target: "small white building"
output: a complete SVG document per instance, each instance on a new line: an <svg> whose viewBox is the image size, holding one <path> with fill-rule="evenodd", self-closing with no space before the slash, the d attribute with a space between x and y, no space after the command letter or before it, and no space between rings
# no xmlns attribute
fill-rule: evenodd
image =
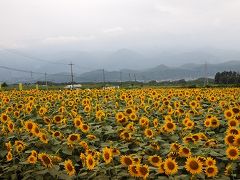
<svg viewBox="0 0 240 180"><path fill-rule="evenodd" d="M65 89L79 89L83 86L80 84L75 84L73 85L68 85L63 88Z"/></svg>

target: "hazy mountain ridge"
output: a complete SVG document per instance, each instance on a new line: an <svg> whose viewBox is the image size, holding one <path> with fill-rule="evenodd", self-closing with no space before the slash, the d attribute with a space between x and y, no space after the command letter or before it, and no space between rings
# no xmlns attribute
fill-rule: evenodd
<svg viewBox="0 0 240 180"><path fill-rule="evenodd" d="M189 68L189 66L185 68L184 66L176 67L170 67L163 65L144 70L139 70L125 69L118 71L110 71L104 70L105 80L106 81L133 81L136 79L138 81L146 81L155 80L159 81L166 80L191 79L201 78L205 76L205 64L192 64L194 65L192 69ZM223 63L215 64L207 64L207 73L208 77L213 77L217 72L226 70L227 71L231 70L236 71L240 71L240 61L232 61ZM103 70L101 69L88 72L79 75L75 75L74 81L78 82L103 82ZM57 82L61 82L61 79L67 79L58 75L55 81Z"/></svg>
<svg viewBox="0 0 240 180"><path fill-rule="evenodd" d="M11 52L0 51L0 66L5 66L28 71L47 73L49 74L47 78L49 81L62 82L70 82L70 68L69 63L73 62L74 80L78 82L87 82L85 81L98 82L103 81L103 67L105 70L105 81L123 81L136 80L140 81L159 80L193 79L205 76L205 66L204 62L208 62L208 76L213 77L217 71L231 70L240 71L240 61L236 61L240 58L240 52L213 50L203 50L188 52L181 52L169 51L157 52L150 54L139 53L139 52L127 49L123 49L113 52L102 51L98 52L72 51L59 51L46 50L32 51L30 50L23 52L31 57L41 57L41 59L33 59L10 53ZM33 73L31 77L30 73L15 72L3 69L0 69L0 81L6 81L12 83L21 81L24 82L32 82L38 80L44 80L44 75ZM220 63L212 63L217 61ZM54 63L47 63L50 61Z"/></svg>

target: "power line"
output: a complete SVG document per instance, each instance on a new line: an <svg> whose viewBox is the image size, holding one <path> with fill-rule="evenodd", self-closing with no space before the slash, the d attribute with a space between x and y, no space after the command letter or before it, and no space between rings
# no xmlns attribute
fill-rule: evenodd
<svg viewBox="0 0 240 180"><path fill-rule="evenodd" d="M50 74L39 72L30 71L21 69L13 68L5 66L1 66L0 64L0 68L3 69L13 71L27 73L31 75L32 74L34 74L45 75L45 74L49 76L54 75L56 74ZM62 74L61 75L66 76L70 76L72 75Z"/></svg>
<svg viewBox="0 0 240 180"><path fill-rule="evenodd" d="M43 62L51 64L59 65L63 65L67 66L70 65L66 63L54 62L44 59L36 57L31 56L21 52L17 52L16 50L10 50L1 46L0 45L0 49L1 49L7 52L21 56L35 61ZM75 64L75 68L76 67L79 69L84 70L82 69L92 70L92 68L86 66L82 66L81 64L81 67Z"/></svg>
<svg viewBox="0 0 240 180"><path fill-rule="evenodd" d="M31 59L35 61L43 62L52 64L65 65L69 65L67 64L58 62L54 62L46 60L41 58L30 56L26 54L21 52L17 52L16 50L11 50L4 48L0 46L0 50L1 49L7 52L21 56L26 58Z"/></svg>

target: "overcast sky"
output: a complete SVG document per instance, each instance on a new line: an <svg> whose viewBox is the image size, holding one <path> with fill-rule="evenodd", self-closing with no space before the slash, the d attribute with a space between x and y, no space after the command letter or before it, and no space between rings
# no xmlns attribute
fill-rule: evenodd
<svg viewBox="0 0 240 180"><path fill-rule="evenodd" d="M188 48L199 47L207 47L236 49L240 48L240 0L37 0L0 0L0 45L10 48L51 47L76 47L83 50L113 50L121 48L144 49L171 48L184 47Z"/></svg>

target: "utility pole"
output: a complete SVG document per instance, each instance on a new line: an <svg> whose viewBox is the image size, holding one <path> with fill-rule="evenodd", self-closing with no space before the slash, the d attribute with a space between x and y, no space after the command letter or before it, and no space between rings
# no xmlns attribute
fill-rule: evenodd
<svg viewBox="0 0 240 180"><path fill-rule="evenodd" d="M31 84L33 84L33 73L34 72L30 71L31 80Z"/></svg>
<svg viewBox="0 0 240 180"><path fill-rule="evenodd" d="M131 83L131 74L129 72L129 80Z"/></svg>
<svg viewBox="0 0 240 180"><path fill-rule="evenodd" d="M104 86L105 88L105 71L106 70L102 69L103 80Z"/></svg>
<svg viewBox="0 0 240 180"><path fill-rule="evenodd" d="M135 83L137 81L136 78L135 72L134 75Z"/></svg>
<svg viewBox="0 0 240 180"><path fill-rule="evenodd" d="M71 67L75 64L72 64L72 62L69 64L71 68L71 89L73 89L73 68Z"/></svg>
<svg viewBox="0 0 240 180"><path fill-rule="evenodd" d="M207 67L207 62L205 62L204 68L205 78L204 82L204 86L208 85L208 74L207 70L208 72Z"/></svg>
<svg viewBox="0 0 240 180"><path fill-rule="evenodd" d="M47 77L47 73L45 71L45 84L47 90L48 88Z"/></svg>
<svg viewBox="0 0 240 180"><path fill-rule="evenodd" d="M122 85L122 72L120 70L120 85Z"/></svg>

